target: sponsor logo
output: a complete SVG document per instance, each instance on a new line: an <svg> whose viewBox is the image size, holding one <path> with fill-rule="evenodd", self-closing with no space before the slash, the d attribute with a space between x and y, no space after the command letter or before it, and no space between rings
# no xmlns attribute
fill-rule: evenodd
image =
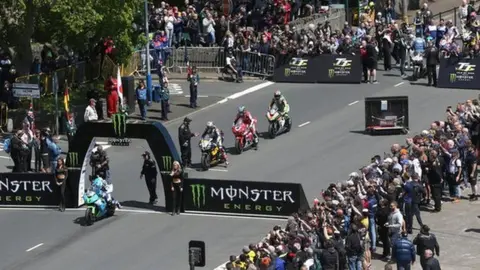
<svg viewBox="0 0 480 270"><path fill-rule="evenodd" d="M451 73L449 79L450 77L450 82L452 83L456 81L457 75L456 73Z"/></svg>
<svg viewBox="0 0 480 270"><path fill-rule="evenodd" d="M112 122L114 130L116 137L120 137L120 138L125 136L127 128L126 121L126 115L122 113L119 113L112 115Z"/></svg>
<svg viewBox="0 0 480 270"><path fill-rule="evenodd" d="M292 58L290 61L289 65L291 66L298 67L306 67L308 64L308 59L296 58Z"/></svg>
<svg viewBox="0 0 480 270"><path fill-rule="evenodd" d="M127 126L127 118L125 113L118 113L113 115L112 116L112 122L114 131L116 138L110 138L108 142L112 145L116 145L127 146L130 144L131 140L132 139L126 138Z"/></svg>
<svg viewBox="0 0 480 270"><path fill-rule="evenodd" d="M334 69L329 69L328 72L329 79L330 78L334 77L335 73L335 70Z"/></svg>
<svg viewBox="0 0 480 270"><path fill-rule="evenodd" d="M68 155L67 162L67 166L71 167L75 167L79 165L79 161L78 154L77 152L69 152Z"/></svg>
<svg viewBox="0 0 480 270"><path fill-rule="evenodd" d="M461 72L474 72L476 68L476 65L473 65L468 63L460 62L457 67L456 70L456 71Z"/></svg>
<svg viewBox="0 0 480 270"><path fill-rule="evenodd" d="M285 69L284 73L285 77L289 77L291 72L292 71L288 68L285 68Z"/></svg>
<svg viewBox="0 0 480 270"><path fill-rule="evenodd" d="M205 185L197 184L192 184L194 185L190 185L190 186L192 193L192 200L194 207L198 208L202 208L206 204L205 200L206 196L206 190Z"/></svg>
<svg viewBox="0 0 480 270"><path fill-rule="evenodd" d="M29 203L33 204L42 202L43 195L48 195L45 193L53 193L50 181L42 181L20 180L10 180L7 176L0 181L0 191L3 195L5 193L10 195L0 196L0 205L2 202L9 203ZM24 195L26 194L39 194L37 195Z"/></svg>
<svg viewBox="0 0 480 270"><path fill-rule="evenodd" d="M170 156L162 156L162 166L161 173L170 173L170 172L172 169L172 163L173 165L172 157Z"/></svg>
<svg viewBox="0 0 480 270"><path fill-rule="evenodd" d="M335 61L334 66L336 67L340 67L344 68L347 67L351 67L352 63L352 60L348 60L345 58L337 58Z"/></svg>

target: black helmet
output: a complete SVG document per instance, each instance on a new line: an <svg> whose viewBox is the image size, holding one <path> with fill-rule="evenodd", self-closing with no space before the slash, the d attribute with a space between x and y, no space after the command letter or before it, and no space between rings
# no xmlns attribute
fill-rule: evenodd
<svg viewBox="0 0 480 270"><path fill-rule="evenodd" d="M192 121L189 117L185 117L183 121L185 123L190 123Z"/></svg>

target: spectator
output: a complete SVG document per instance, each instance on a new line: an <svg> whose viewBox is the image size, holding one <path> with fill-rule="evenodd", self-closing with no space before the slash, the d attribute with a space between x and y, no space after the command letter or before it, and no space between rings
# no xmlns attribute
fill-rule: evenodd
<svg viewBox="0 0 480 270"><path fill-rule="evenodd" d="M426 225L422 225L424 226L421 226L420 232L415 238L412 243L417 246L417 253L420 257L420 263L423 269L427 268L426 267L427 259L428 259L425 255L425 251L428 250L432 251L435 250L436 255L439 256L440 254L440 248L436 238L434 234L430 233L430 228Z"/></svg>
<svg viewBox="0 0 480 270"><path fill-rule="evenodd" d="M423 270L441 270L440 264L438 260L438 259L435 258L434 259L432 250L427 249L425 252L424 257L426 258L425 267L424 266Z"/></svg>
<svg viewBox="0 0 480 270"><path fill-rule="evenodd" d="M412 265L415 263L416 256L415 251L415 247L411 241L407 238L408 234L404 232L401 236L397 241L393 243L392 250L392 255L395 260L397 264L397 269L402 270L410 270Z"/></svg>
<svg viewBox="0 0 480 270"><path fill-rule="evenodd" d="M89 104L86 108L84 116L84 122L87 122L94 121L98 120L98 117L96 109L96 100L94 99L90 99Z"/></svg>

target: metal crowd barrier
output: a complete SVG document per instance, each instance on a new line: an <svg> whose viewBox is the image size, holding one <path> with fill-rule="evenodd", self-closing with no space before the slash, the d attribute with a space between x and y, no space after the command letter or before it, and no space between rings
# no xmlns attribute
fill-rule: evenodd
<svg viewBox="0 0 480 270"><path fill-rule="evenodd" d="M151 50L150 60L153 71L159 59L162 59L164 67L170 72L184 73L188 70L187 61L190 66L196 66L199 72L214 73L220 73L222 69L226 66L226 52L224 47L181 47L177 49ZM275 62L275 57L272 55L249 52L233 51L238 63L242 68L244 74L252 76L268 77L273 75ZM132 56L128 64L123 67L123 74L136 76L143 75L146 71L146 60L145 50L135 52ZM154 54L161 54L161 58L158 57Z"/></svg>
<svg viewBox="0 0 480 270"><path fill-rule="evenodd" d="M46 73L34 74L23 76L16 78L15 82L20 83L39 84L43 90L41 95L47 95L53 93L53 74L55 71L59 82L62 86L66 80L68 86L75 85L79 85L96 79L99 77L101 69L100 68L100 64L98 61L88 62L82 61L66 67L58 69L50 73Z"/></svg>
<svg viewBox="0 0 480 270"><path fill-rule="evenodd" d="M432 19L436 20L440 20L442 19L446 21L451 20L454 26L456 26L459 31L463 31L463 23L460 17L459 7L455 7L455 8L450 9L439 13L432 16ZM476 11L480 6L480 2L476 2L473 6Z"/></svg>
<svg viewBox="0 0 480 270"><path fill-rule="evenodd" d="M290 27L295 27L298 32L302 29L308 29L310 23L316 26L319 24L323 24L328 20L333 29L339 29L343 28L343 25L345 21L345 9L332 9L327 13L317 13L310 16L298 19L289 23Z"/></svg>

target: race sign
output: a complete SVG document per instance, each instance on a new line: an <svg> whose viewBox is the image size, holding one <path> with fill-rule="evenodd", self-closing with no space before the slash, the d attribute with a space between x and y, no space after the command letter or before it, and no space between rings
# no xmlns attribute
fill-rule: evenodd
<svg viewBox="0 0 480 270"><path fill-rule="evenodd" d="M0 206L54 206L59 204L60 195L58 186L57 185L53 174L39 173L0 173Z"/></svg>
<svg viewBox="0 0 480 270"><path fill-rule="evenodd" d="M23 97L36 98L40 98L40 88L38 84L30 84L18 83L14 83L13 86L13 93L14 97Z"/></svg>
<svg viewBox="0 0 480 270"><path fill-rule="evenodd" d="M480 89L480 58L469 59L465 59L461 60L457 58L448 58L446 59L441 59L440 63L440 67L438 79L437 86L441 88L473 89Z"/></svg>

